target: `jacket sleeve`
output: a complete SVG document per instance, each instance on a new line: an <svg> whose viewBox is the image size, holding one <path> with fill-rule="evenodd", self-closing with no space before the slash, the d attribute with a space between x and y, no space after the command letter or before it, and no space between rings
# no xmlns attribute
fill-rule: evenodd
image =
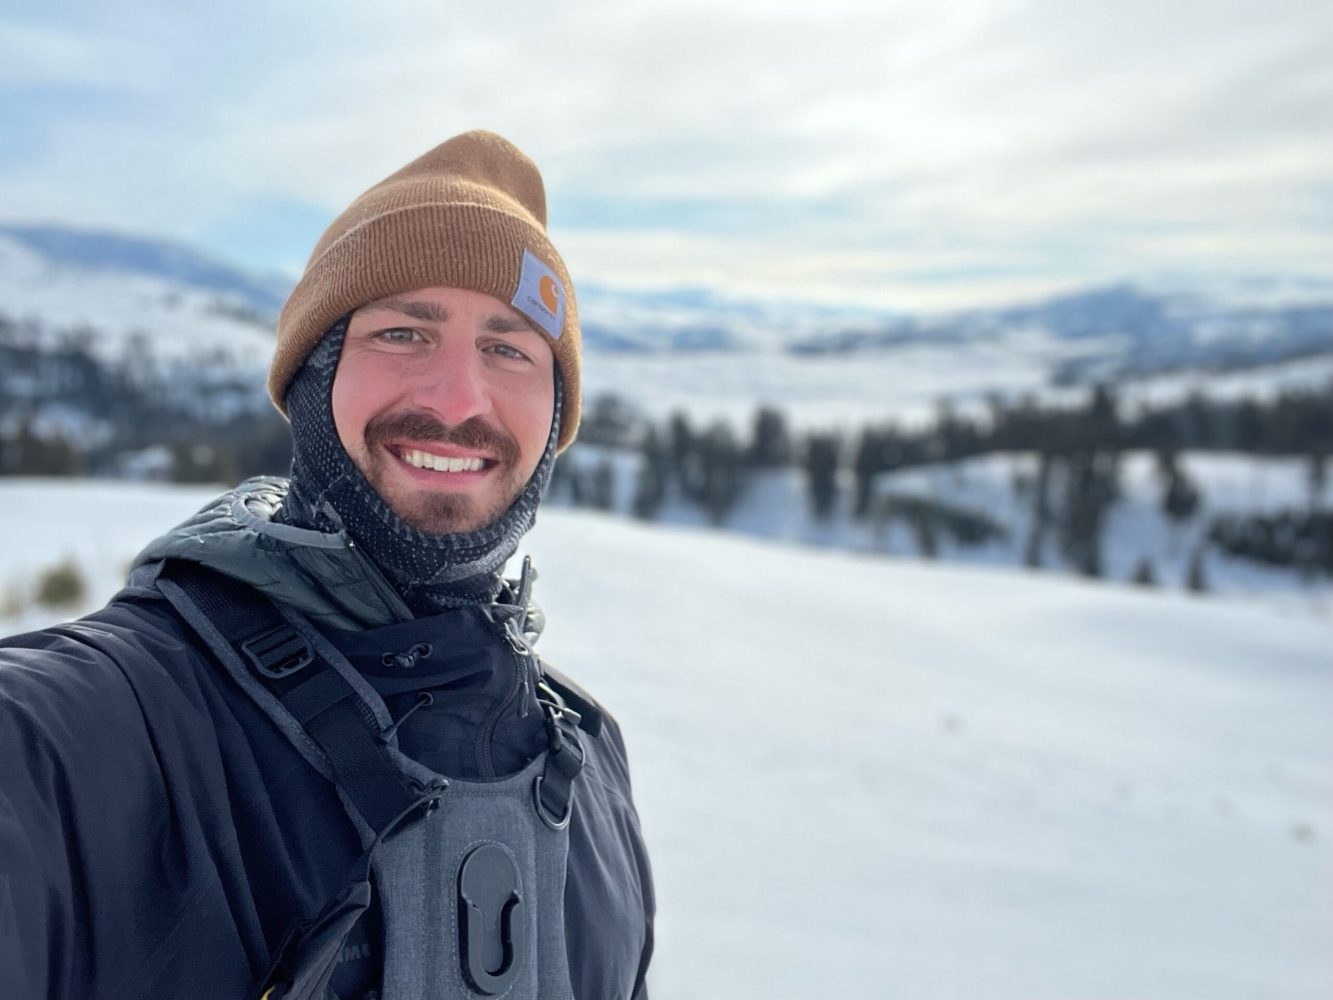
<svg viewBox="0 0 1333 1000"><path fill-rule="evenodd" d="M173 859L161 857L162 833L172 822L161 795L162 767L137 698L118 661L90 643L93 626L77 623L0 640L0 996L7 1000L125 995L147 952L164 938L166 914L150 915L136 903L144 886L153 887L152 869L134 859L147 853L158 870Z"/></svg>
<svg viewBox="0 0 1333 1000"><path fill-rule="evenodd" d="M53 838L31 836L44 825L30 817L25 821L9 795L0 792L0 996L21 1000L48 997L48 965L63 965L61 954L64 950L54 941L50 929L67 923L59 902L58 879L52 879L42 864L41 851L34 845L43 841L59 849L59 830Z"/></svg>
<svg viewBox="0 0 1333 1000"><path fill-rule="evenodd" d="M41 718L41 695L31 656L0 648L0 996L21 1000L58 996L79 986L74 980L74 956L78 954L71 859L78 853L67 837L66 822L71 793L64 760L49 747L53 728Z"/></svg>
<svg viewBox="0 0 1333 1000"><path fill-rule="evenodd" d="M656 911L655 890L647 848L640 830L637 810L633 808L628 756L622 732L617 722L607 715L607 736L615 746L622 769L618 776L626 803L630 803L632 821L635 862L643 908L643 929L644 939L633 990L630 1000L648 1000L647 975L654 949L654 926Z"/></svg>

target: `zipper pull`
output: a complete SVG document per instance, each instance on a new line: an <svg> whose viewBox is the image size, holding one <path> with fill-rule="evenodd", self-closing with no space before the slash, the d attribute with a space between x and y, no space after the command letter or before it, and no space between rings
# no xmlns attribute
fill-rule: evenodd
<svg viewBox="0 0 1333 1000"><path fill-rule="evenodd" d="M525 631L528 617L528 605L531 598L532 588L537 578L537 571L533 568L531 555L524 555L519 581L519 587L517 595L517 603L520 610L518 627L520 632Z"/></svg>
<svg viewBox="0 0 1333 1000"><path fill-rule="evenodd" d="M508 643L516 654L522 657L532 657L536 654L527 641L519 621L520 616L516 615L505 620L502 629L504 635Z"/></svg>
<svg viewBox="0 0 1333 1000"><path fill-rule="evenodd" d="M529 713L530 704L536 697L533 692L532 675L537 663L537 656L522 632L518 615L505 620L502 630L506 639L517 657L517 664L520 672L521 694L519 710L519 718L526 718Z"/></svg>

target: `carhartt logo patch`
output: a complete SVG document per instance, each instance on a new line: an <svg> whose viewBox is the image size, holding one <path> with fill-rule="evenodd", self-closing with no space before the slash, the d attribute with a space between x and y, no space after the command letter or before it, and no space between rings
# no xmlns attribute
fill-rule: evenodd
<svg viewBox="0 0 1333 1000"><path fill-rule="evenodd" d="M564 290L553 270L525 248L518 288L511 302L512 306L526 316L553 338L560 338L563 328L565 307Z"/></svg>
<svg viewBox="0 0 1333 1000"><path fill-rule="evenodd" d="M542 301L553 314L559 311L559 287L551 277L543 276L539 282L539 291Z"/></svg>

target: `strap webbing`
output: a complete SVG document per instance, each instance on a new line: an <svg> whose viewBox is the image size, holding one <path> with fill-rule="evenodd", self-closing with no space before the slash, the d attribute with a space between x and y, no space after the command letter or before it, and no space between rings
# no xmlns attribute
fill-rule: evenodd
<svg viewBox="0 0 1333 1000"><path fill-rule="evenodd" d="M352 686L263 595L246 585L195 563L169 560L162 575L177 585L227 640L250 675L274 695L323 753L336 782L377 835L351 870L346 887L315 916L290 930L255 994L267 1000L322 1000L346 936L369 904L371 862L380 844L437 809L448 781L423 788L404 775L388 754L386 736L372 710ZM544 686L550 698L540 698L546 717L548 750L543 773L533 787L538 816L553 829L564 829L570 821L574 786L586 760L578 728L595 734L601 730L602 710L577 686L548 667Z"/></svg>
<svg viewBox="0 0 1333 1000"><path fill-rule="evenodd" d="M310 646L305 637L286 621L269 599L249 586L196 564L171 560L163 574L178 585L231 644L249 673L276 697L305 730L323 754L336 780L369 825L381 834L420 799L423 791L394 764L374 713L347 680Z"/></svg>
<svg viewBox="0 0 1333 1000"><path fill-rule="evenodd" d="M246 585L196 564L169 560L162 575L177 585L228 641L249 673L280 701L324 754L336 782L375 831L373 840L353 866L345 886L317 915L292 927L275 952L268 972L256 986L254 996L269 1000L323 1000L347 935L371 903L370 870L379 845L428 816L438 807L448 782L442 780L422 788L403 774L388 755L387 744L374 713L346 679L322 657L266 597Z"/></svg>

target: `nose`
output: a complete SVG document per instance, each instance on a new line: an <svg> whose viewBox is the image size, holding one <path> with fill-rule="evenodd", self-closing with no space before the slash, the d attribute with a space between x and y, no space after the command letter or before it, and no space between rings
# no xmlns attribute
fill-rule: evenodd
<svg viewBox="0 0 1333 1000"><path fill-rule="evenodd" d="M486 416L491 410L491 396L479 354L470 342L456 343L443 344L431 359L414 386L413 402L420 408L434 412L447 425L457 425L475 416Z"/></svg>

